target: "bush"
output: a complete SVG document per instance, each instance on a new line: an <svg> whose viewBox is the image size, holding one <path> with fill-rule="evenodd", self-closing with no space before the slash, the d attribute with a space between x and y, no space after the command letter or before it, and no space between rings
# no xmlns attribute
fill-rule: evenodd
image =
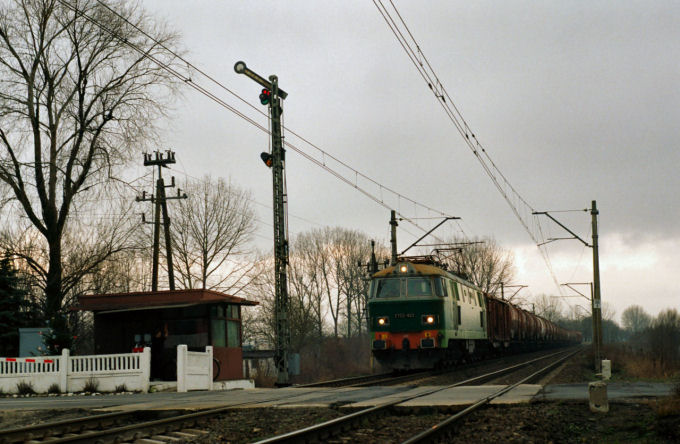
<svg viewBox="0 0 680 444"><path fill-rule="evenodd" d="M83 389L84 392L88 392L93 393L98 391L99 383L97 379L92 376L85 382Z"/></svg>
<svg viewBox="0 0 680 444"><path fill-rule="evenodd" d="M31 382L20 381L17 385L17 390L18 394L23 395L29 395L36 394L36 393Z"/></svg>
<svg viewBox="0 0 680 444"><path fill-rule="evenodd" d="M116 393L127 392L128 390L125 384L124 383L120 385L118 385L115 387L115 391Z"/></svg>
<svg viewBox="0 0 680 444"><path fill-rule="evenodd" d="M48 391L49 394L60 394L61 392L60 386L56 383L54 383L49 386Z"/></svg>

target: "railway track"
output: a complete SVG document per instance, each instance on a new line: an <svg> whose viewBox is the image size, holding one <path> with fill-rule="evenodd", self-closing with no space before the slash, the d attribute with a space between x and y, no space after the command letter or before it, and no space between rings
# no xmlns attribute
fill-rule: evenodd
<svg viewBox="0 0 680 444"><path fill-rule="evenodd" d="M432 389L406 398L402 398L365 409L328 421L298 430L255 442L261 444L308 442L317 442L353 429L356 425L369 420L374 421L379 417L388 414L390 410L399 404L459 386L478 384L486 382L528 366L533 365L540 361L552 358L551 363L523 378L518 382L479 400L471 406L407 440L408 443L425 442L441 438L441 433L446 433L451 425L459 418L468 414L511 390L521 384L531 380L549 371L580 351L580 348L576 350L561 351L502 369L454 383L449 385Z"/></svg>
<svg viewBox="0 0 680 444"><path fill-rule="evenodd" d="M416 371L405 374L391 373L393 372L372 375L368 375L325 381L314 383L298 385L295 387L305 388L328 387L359 387L375 385L392 385L420 378L438 375L445 372L441 370L428 370L424 371Z"/></svg>
<svg viewBox="0 0 680 444"><path fill-rule="evenodd" d="M450 374L457 375L465 372L476 371L480 369L483 372L485 367L493 367L508 361L512 362L525 356L531 356L540 357L546 355L545 351L531 353L505 356L460 364L454 367L444 369L413 371L405 373L390 372L371 375L366 375L297 385L294 387L306 388L329 387L361 387L383 385L395 385L412 382L422 382L430 380L434 381L431 385L448 385L448 383L440 384L438 380L440 376L445 376Z"/></svg>
<svg viewBox="0 0 680 444"><path fill-rule="evenodd" d="M189 442L208 433L202 424L206 421L236 408L251 407L277 400L272 398L186 414L181 414L176 411L163 413L165 417L149 419L151 412L143 411L117 412L0 431L0 443L77 443L142 442L151 443L174 442ZM394 405L454 387L465 385L482 384L550 357L555 357L566 352L562 351L534 359L428 391L409 398L387 403L293 432L261 441L259 443L314 441L348 429L356 423L375 416L387 414ZM438 372L419 372L396 378L389 378L386 374L376 375L372 378L350 378L336 387L367 385L375 385L382 379L388 379L391 384L408 379L427 378L427 374L442 373ZM296 396L306 396L306 392ZM295 395L288 399L295 399Z"/></svg>

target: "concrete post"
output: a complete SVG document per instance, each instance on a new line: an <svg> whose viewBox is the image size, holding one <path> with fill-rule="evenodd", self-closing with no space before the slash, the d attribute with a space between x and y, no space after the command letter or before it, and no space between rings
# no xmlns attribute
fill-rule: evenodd
<svg viewBox="0 0 680 444"><path fill-rule="evenodd" d="M59 385L61 393L68 393L68 377L69 367L70 349L64 348L61 355L59 365Z"/></svg>
<svg viewBox="0 0 680 444"><path fill-rule="evenodd" d="M187 392L186 375L187 353L188 350L187 345L182 344L177 346L177 392Z"/></svg>
<svg viewBox="0 0 680 444"><path fill-rule="evenodd" d="M590 409L592 412L607 413L609 409L607 391L607 383L600 381L595 382L589 382L589 401Z"/></svg>
<svg viewBox="0 0 680 444"><path fill-rule="evenodd" d="M142 353L140 357L140 368L142 371L142 379L141 383L143 392L148 394L150 383L150 377L151 355L151 347L144 347Z"/></svg>
<svg viewBox="0 0 680 444"><path fill-rule="evenodd" d="M213 346L206 346L206 352L208 355L208 366L209 370L208 375L209 380L208 381L208 390L213 390L213 379L214 375L213 362Z"/></svg>

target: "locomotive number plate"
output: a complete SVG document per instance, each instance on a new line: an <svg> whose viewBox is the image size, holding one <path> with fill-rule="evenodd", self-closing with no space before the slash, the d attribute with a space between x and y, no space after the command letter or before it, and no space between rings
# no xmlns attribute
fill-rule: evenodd
<svg viewBox="0 0 680 444"><path fill-rule="evenodd" d="M401 318L415 318L415 314L413 313L398 313L393 316L398 319Z"/></svg>

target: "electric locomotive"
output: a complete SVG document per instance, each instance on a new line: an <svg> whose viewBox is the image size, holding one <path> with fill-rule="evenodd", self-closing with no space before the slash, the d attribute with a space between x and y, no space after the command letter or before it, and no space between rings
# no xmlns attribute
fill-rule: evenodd
<svg viewBox="0 0 680 444"><path fill-rule="evenodd" d="M457 275L447 271L429 257L414 257L400 259L395 266L388 267L372 275L369 291L368 309L373 357L386 367L399 370L431 368L443 365L450 365L467 357L484 355L494 350L527 349L563 345L580 342L580 333L567 331L544 319L486 294L479 288Z"/></svg>

